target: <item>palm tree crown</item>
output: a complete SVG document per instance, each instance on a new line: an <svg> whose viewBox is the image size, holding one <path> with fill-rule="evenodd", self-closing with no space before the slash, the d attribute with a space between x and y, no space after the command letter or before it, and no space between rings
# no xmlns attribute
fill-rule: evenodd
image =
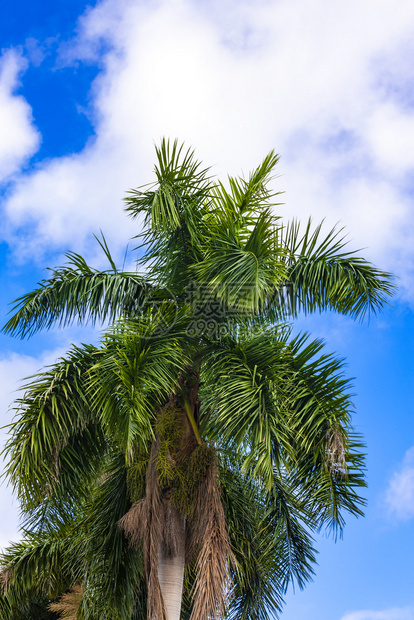
<svg viewBox="0 0 414 620"><path fill-rule="evenodd" d="M381 308L393 290L392 278L349 250L339 230L323 234L321 225L284 223L273 213L279 196L269 188L277 157L272 151L247 180L229 177L227 185L212 179L190 151L164 140L157 150L156 183L129 192L125 202L128 214L143 224L139 245L143 274L118 270L103 237L99 242L111 265L107 271L93 270L79 254L69 253L66 266L54 270L34 291L17 300L4 332L24 337L54 325L67 326L74 321L110 323L98 345L73 346L66 356L31 379L19 401L7 448L7 474L19 496L25 520L24 538L3 553L3 596L0 600L0 617L11 618L33 605L34 596L55 599L50 612L72 618L120 620L146 617L150 620L264 619L281 609L283 593L291 579L302 587L312 574L315 557L311 533L323 527L340 534L346 513L361 515L364 460L361 439L352 429L349 381L343 376L343 361L324 351L324 344L305 335L293 336L288 321L299 314L330 309L358 319Z"/></svg>

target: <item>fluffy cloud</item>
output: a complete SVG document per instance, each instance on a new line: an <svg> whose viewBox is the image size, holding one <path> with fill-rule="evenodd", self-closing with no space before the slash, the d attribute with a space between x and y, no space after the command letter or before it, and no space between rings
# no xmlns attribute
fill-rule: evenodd
<svg viewBox="0 0 414 620"><path fill-rule="evenodd" d="M103 227L118 245L137 231L121 213L121 199L126 189L151 179L152 143L164 135L185 139L207 163L217 164L214 173L249 171L273 147L282 154L277 187L286 191L284 214L327 219L330 225L340 220L347 227L356 247L369 246L368 257L399 273L408 291L413 274L414 217L408 177L414 166L414 150L410 139L414 125L413 103L407 94L414 78L412 65L404 60L412 49L410 26L414 17L414 4L408 0L401 1L398 11L386 0L338 5L324 0L310 3L303 0L252 3L230 1L201 3L185 0L143 4L130 1L103 0L80 19L77 38L62 47L59 63L100 62L101 70L91 87L96 136L81 153L45 162L34 172L23 176L4 205L13 229L30 223L35 232L23 241L30 253L42 244L63 243L80 250L89 232Z"/></svg>
<svg viewBox="0 0 414 620"><path fill-rule="evenodd" d="M396 608L380 611L365 610L348 613L340 619L343 620L414 620L414 609L410 607L403 608Z"/></svg>
<svg viewBox="0 0 414 620"><path fill-rule="evenodd" d="M407 520L414 517L414 447L412 447L406 453L400 468L392 477L385 495L385 500L389 513L398 520Z"/></svg>
<svg viewBox="0 0 414 620"><path fill-rule="evenodd" d="M32 122L32 113L29 105L23 97L14 94L19 84L19 77L26 67L26 62L16 50L8 50L0 58L0 183L19 170L21 166L38 148L40 137Z"/></svg>

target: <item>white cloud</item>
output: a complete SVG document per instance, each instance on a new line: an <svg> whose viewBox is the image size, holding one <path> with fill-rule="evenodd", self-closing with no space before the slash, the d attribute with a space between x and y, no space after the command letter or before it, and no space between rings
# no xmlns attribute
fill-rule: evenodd
<svg viewBox="0 0 414 620"><path fill-rule="evenodd" d="M398 520L408 520L414 517L414 447L411 447L406 453L399 470L394 473L389 483L385 496L385 500L389 513Z"/></svg>
<svg viewBox="0 0 414 620"><path fill-rule="evenodd" d="M414 124L414 109L407 104L404 87L414 79L411 65L404 60L412 46L410 26L414 17L414 4L408 0L400 2L398 11L386 0L339 4L323 0L282 0L276 3L164 1L144 6L132 1L105 0L87 12L79 23L79 36L61 50L61 63L72 64L95 59L102 68L91 89L96 136L81 153L46 162L31 174L22 176L5 205L13 229L31 222L35 232L23 241L29 253L43 244L64 244L81 250L87 235L102 227L118 245L137 231L121 212L121 199L127 188L149 181L154 157L151 145L163 135L185 139L206 163L218 164L214 171L236 173L252 169L272 146L282 154L277 188L286 189L284 213L327 219L330 224L339 220L347 226L356 247L369 246L368 257L399 273L407 291L413 279L414 214L407 179L414 166L414 150L410 138Z"/></svg>
<svg viewBox="0 0 414 620"><path fill-rule="evenodd" d="M26 67L26 62L17 50L7 50L0 58L0 182L5 180L12 174L18 171L23 163L37 150L40 140L39 134L33 125L31 107L23 97L14 94L19 84L19 77Z"/></svg>
<svg viewBox="0 0 414 620"><path fill-rule="evenodd" d="M340 620L414 620L414 608L410 607L405 607L403 608L395 608L379 611L365 610L357 611L345 614Z"/></svg>

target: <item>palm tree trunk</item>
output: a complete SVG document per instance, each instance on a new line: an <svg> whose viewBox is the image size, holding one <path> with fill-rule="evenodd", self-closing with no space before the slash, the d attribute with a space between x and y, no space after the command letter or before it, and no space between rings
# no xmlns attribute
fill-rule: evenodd
<svg viewBox="0 0 414 620"><path fill-rule="evenodd" d="M164 508L163 539L159 546L158 555L158 579L166 614L166 620L180 620L185 563L185 538L186 534L185 527L185 519L172 504L170 498L164 495ZM178 450L186 450L191 443L191 438L195 438L197 443L201 443L198 427L198 417L199 405L198 401L199 373L192 371L189 378L181 377L182 386L185 386L184 407L179 407L182 426L181 446ZM177 400L174 394L173 401Z"/></svg>
<svg viewBox="0 0 414 620"><path fill-rule="evenodd" d="M166 612L167 620L179 620L181 608L185 560L185 520L179 514L177 509L173 508L172 517L174 521L173 529L176 537L174 553L166 553L164 545L160 544L158 563L158 577L165 608Z"/></svg>

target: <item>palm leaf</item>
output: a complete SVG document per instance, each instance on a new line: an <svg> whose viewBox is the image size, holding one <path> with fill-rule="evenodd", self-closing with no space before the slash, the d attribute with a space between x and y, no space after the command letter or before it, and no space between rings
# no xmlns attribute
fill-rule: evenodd
<svg viewBox="0 0 414 620"><path fill-rule="evenodd" d="M157 411L167 401L170 394L176 387L180 370L190 362L183 347L181 321L174 306L166 304L155 311L148 311L147 315L139 319L128 319L118 322L106 336L102 344L103 355L91 370L89 383L90 397L96 409L100 411L99 417L106 429L128 455L133 456L133 447L141 443L144 445L154 437L153 427Z"/></svg>
<svg viewBox="0 0 414 620"><path fill-rule="evenodd" d="M44 372L34 376L31 381L24 386L24 396L17 401L17 419L10 426L11 436L7 443L5 451L8 457L8 463L5 473L19 495L23 507L31 509L43 503L50 494L56 492L74 498L86 487L84 483L92 475L99 460L106 448L106 443L95 412L91 407L85 377L91 366L95 364L101 352L92 346L84 346L72 348L66 357L61 359Z"/></svg>
<svg viewBox="0 0 414 620"><path fill-rule="evenodd" d="M146 276L118 270L103 235L97 240L109 263L108 271L94 270L79 254L67 253L68 264L55 270L32 292L17 299L4 332L25 337L43 328L68 325L76 321L110 323L97 347L75 346L58 362L30 379L19 402L6 451L9 461L6 474L19 495L25 520L22 542L11 547L2 557L4 594L0 599L0 619L10 619L34 609L45 610L45 600L59 596L58 608L76 585L84 589L76 611L78 619L131 620L165 615L157 569L160 544L173 551L172 505L177 522L187 521L187 560L182 620L204 616L243 620L265 620L280 613L288 583L303 587L312 576L315 559L312 534L322 528L341 535L347 514L362 515L364 476L364 445L350 424L353 407L343 361L325 351L324 344L305 335L292 336L291 329L280 321L303 312L333 310L357 319L381 309L394 290L393 278L348 249L341 232L307 224L302 233L296 221L284 227L274 212L278 193L269 186L279 157L272 151L247 178L228 177L227 183L212 180L191 149L164 139L158 149L154 183L131 191L125 201L128 214L144 223L139 239ZM174 464L176 436L160 438L160 414L172 403L188 422L188 442L180 450L180 465ZM205 449L218 457L201 476L198 460Z"/></svg>
<svg viewBox="0 0 414 620"><path fill-rule="evenodd" d="M354 251L347 250L347 241L341 235L342 231L334 228L323 236L321 223L312 232L312 224L310 219L301 235L299 224L295 221L286 227L283 240L288 251L287 260L288 274L287 279L289 312L294 315L301 311L307 313L329 309L360 319L370 312L376 312L381 309L395 289L392 275L378 269L365 260Z"/></svg>
<svg viewBox="0 0 414 620"><path fill-rule="evenodd" d="M69 325L75 321L82 322L111 322L122 314L137 314L148 300L152 289L147 280L137 274L117 271L109 272L101 272L90 268L79 254L67 253L68 262L67 266L52 270L50 278L42 280L35 290L17 299L11 311L13 315L3 328L4 333L8 333L22 337L30 336L42 329L48 329L55 325L62 327Z"/></svg>
<svg viewBox="0 0 414 620"><path fill-rule="evenodd" d="M354 490L363 485L363 459L358 442L349 439L349 424L352 407L349 391L349 381L343 377L343 361L321 353L324 344L319 341L308 342L306 336L299 336L289 342L289 331L269 329L259 334L255 333L235 339L224 339L218 344L209 348L209 357L203 368L204 394L202 414L208 417L205 431L216 441L234 442L246 455L243 468L261 479L269 490L282 484L287 473L295 472L296 493L312 498L312 520L341 531L344 522L342 511L357 515L361 513L360 505L363 501ZM334 436L340 451L331 443Z"/></svg>

